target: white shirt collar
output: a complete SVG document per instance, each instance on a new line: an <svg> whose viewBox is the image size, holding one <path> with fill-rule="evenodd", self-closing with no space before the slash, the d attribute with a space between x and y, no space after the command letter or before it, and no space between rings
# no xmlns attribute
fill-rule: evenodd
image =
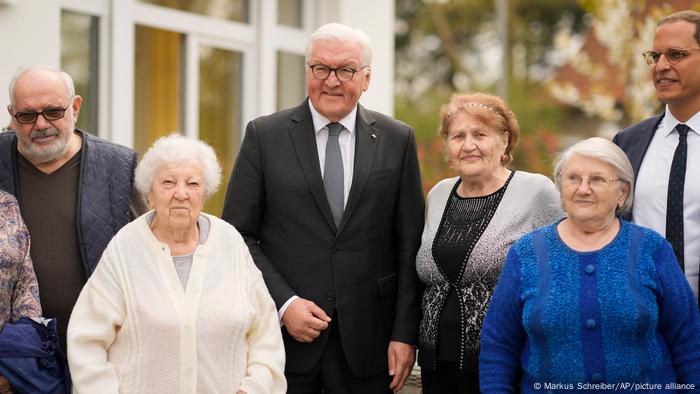
<svg viewBox="0 0 700 394"><path fill-rule="evenodd" d="M681 123L685 124L691 128L693 132L700 135L700 111L694 115L686 122L681 122L675 118L669 109L668 105L666 105L664 117L662 123L662 129L665 137L671 134L676 126Z"/></svg>
<svg viewBox="0 0 700 394"><path fill-rule="evenodd" d="M311 100L308 100L309 106L312 116L314 127L315 132L318 133L325 128L328 123L331 123L331 121L317 111L312 104ZM351 136L353 136L355 131L355 127L357 110L357 106L356 104L351 112L338 122L338 123L342 124L344 128L348 130Z"/></svg>

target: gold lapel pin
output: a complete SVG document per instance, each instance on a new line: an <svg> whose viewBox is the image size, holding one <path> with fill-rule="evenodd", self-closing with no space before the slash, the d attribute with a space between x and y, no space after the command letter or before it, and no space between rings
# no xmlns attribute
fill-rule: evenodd
<svg viewBox="0 0 700 394"><path fill-rule="evenodd" d="M371 138L374 139L378 138L377 137L376 134L372 133L374 134L371 134Z"/></svg>

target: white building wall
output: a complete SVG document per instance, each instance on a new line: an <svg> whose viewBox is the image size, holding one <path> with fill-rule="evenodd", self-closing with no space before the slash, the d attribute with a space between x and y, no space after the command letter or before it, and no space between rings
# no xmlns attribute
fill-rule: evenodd
<svg viewBox="0 0 700 394"><path fill-rule="evenodd" d="M0 55L0 101L2 107L0 111L0 128L8 125L10 118L6 108L10 102L7 90L11 79L18 66L25 64L41 63L57 67L60 62L60 9L58 1L50 0L22 0L15 3L0 5L0 47L2 51Z"/></svg>
<svg viewBox="0 0 700 394"><path fill-rule="evenodd" d="M78 0L22 0L16 1L0 0L0 46L3 50L0 68L0 102L4 108L9 104L7 86L18 65L40 63L58 67L60 63L60 23L62 5L74 11L81 7L89 7ZM100 68L108 73L102 77L100 100L100 127L109 129L96 131L102 136L131 147L133 134L124 124L133 124L133 53L124 53L133 49L133 8L131 0L93 0L96 8L105 9L101 22L107 24L101 32L111 35L100 40L102 46L109 46L101 59L109 60L109 66ZM312 9L310 20L314 26L307 29L309 34L322 24L335 21L359 28L366 32L372 41L374 52L371 83L360 101L368 108L393 115L394 41L394 0L305 0L304 5ZM270 7L275 7L276 0L250 0L256 2L258 13L252 14L257 27L255 73L244 77L256 79L244 93L258 95L249 99L256 104L244 115L246 123L250 118L274 111L276 97L274 86L275 50L290 45L284 39L297 42L298 38L292 34L285 37L267 34L269 26L275 23ZM10 118L6 110L0 109L0 127L8 125ZM118 130L113 130L117 124L121 125Z"/></svg>
<svg viewBox="0 0 700 394"><path fill-rule="evenodd" d="M362 104L369 108L393 116L394 108L394 35L395 5L393 0L352 0L350 1L340 1L338 5L338 20L342 23L362 30L369 36L373 46L372 76L368 90L361 99Z"/></svg>

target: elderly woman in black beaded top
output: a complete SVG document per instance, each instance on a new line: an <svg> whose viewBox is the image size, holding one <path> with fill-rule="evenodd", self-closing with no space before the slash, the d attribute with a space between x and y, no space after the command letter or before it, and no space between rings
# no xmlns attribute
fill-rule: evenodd
<svg viewBox="0 0 700 394"><path fill-rule="evenodd" d="M511 170L507 166L512 160L512 152L520 132L517 120L504 101L492 94L455 94L441 110L440 131L449 165L458 175L441 181L428 193L425 225L416 264L419 276L426 286L422 300L423 317L420 327L418 362L421 367L424 393L479 393L478 368L479 344L482 322L510 246L525 233L550 223L563 216L557 192L552 181L543 175Z"/></svg>

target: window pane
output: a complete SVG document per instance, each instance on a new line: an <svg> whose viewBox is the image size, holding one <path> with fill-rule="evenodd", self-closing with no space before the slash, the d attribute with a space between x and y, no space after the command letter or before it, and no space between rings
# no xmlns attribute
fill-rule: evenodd
<svg viewBox="0 0 700 394"><path fill-rule="evenodd" d="M303 0L278 0L278 24L288 26L301 28L303 24L302 21L303 10L302 8Z"/></svg>
<svg viewBox="0 0 700 394"><path fill-rule="evenodd" d="M142 2L195 13L206 16L237 22L247 23L249 19L248 14L249 5L247 0L139 0Z"/></svg>
<svg viewBox="0 0 700 394"><path fill-rule="evenodd" d="M210 197L205 206L204 211L218 216L222 213L226 190L226 182L231 171L238 151L241 139L241 108L242 54L235 52L210 47L200 46L199 54L199 137L214 147L221 162L223 170L222 175L222 184L216 194Z"/></svg>
<svg viewBox="0 0 700 394"><path fill-rule="evenodd" d="M277 109L279 110L298 105L306 97L305 72L305 56L294 54L279 51L277 54Z"/></svg>
<svg viewBox="0 0 700 394"><path fill-rule="evenodd" d="M181 72L180 68L182 45L182 38L180 34L174 32L137 25L135 31L135 42L134 131L134 148L141 156L154 141L160 137L181 129L180 125L181 113Z"/></svg>
<svg viewBox="0 0 700 394"><path fill-rule="evenodd" d="M98 134L98 100L99 96L98 83L99 79L98 70L98 63L99 19L93 16L66 11L61 11L61 68L73 78L76 94L82 96L83 102L78 118L77 127L94 134Z"/></svg>

